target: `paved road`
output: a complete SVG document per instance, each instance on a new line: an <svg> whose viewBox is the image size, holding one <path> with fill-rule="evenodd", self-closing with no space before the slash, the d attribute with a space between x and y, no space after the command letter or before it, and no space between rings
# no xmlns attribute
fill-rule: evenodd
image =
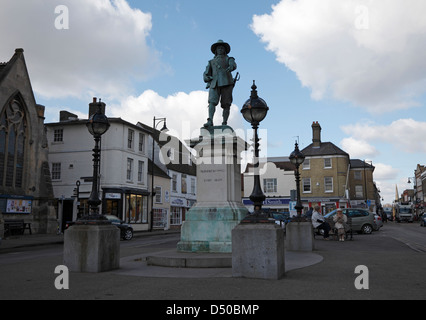
<svg viewBox="0 0 426 320"><path fill-rule="evenodd" d="M219 273L213 276L185 277L169 277L153 276L146 272L144 276L130 274L130 268L98 274L70 273L68 290L56 290L54 283L59 274L54 274L55 266L62 264L62 245L57 245L46 248L34 248L30 251L0 254L0 299L141 299L156 300L197 299L220 300L243 299L257 300L272 299L426 299L426 283L424 279L424 268L426 264L426 228L422 228L415 224L400 224L388 223L383 229L370 235L355 235L354 240L346 242L315 240L316 249L315 253L323 257L322 262L308 267L289 271L283 279L275 281L252 279L233 278L229 276L229 269L215 269ZM150 253L173 248L179 239L178 235L167 235L121 243L122 259L145 268L143 260L138 258ZM359 290L354 286L358 277L367 273L355 274L355 268L360 265L366 266L368 270L368 289ZM162 268L164 273L169 268Z"/></svg>

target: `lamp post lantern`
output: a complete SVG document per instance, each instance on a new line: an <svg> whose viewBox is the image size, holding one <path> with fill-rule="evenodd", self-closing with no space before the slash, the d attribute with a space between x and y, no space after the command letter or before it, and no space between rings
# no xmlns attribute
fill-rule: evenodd
<svg viewBox="0 0 426 320"><path fill-rule="evenodd" d="M90 133L94 138L95 142L95 147L93 150L93 175L92 188L90 196L88 200L89 208L89 215L82 218L82 220L105 220L103 216L99 214L99 206L101 203L99 196L98 186L99 176L98 176L100 164L100 155L101 151L99 146L102 135L107 132L110 126L108 119L102 111L106 104L100 101L96 103L97 107L97 111L91 116L86 124L87 128Z"/></svg>
<svg viewBox="0 0 426 320"><path fill-rule="evenodd" d="M259 145L258 128L260 123L266 116L269 109L265 101L258 96L257 91L257 87L254 80L250 97L242 107L241 112L245 120L251 124L254 131L254 181L253 190L249 198L254 203L254 213L243 219L242 222L247 223L270 222L267 215L262 213L262 205L266 198L261 188L259 172Z"/></svg>
<svg viewBox="0 0 426 320"><path fill-rule="evenodd" d="M295 146L295 150L290 154L289 158L291 163L296 166L295 175L296 184L297 196L297 200L295 208L297 212L297 221L302 221L302 214L303 206L301 201L300 190L300 177L299 166L304 162L305 158L305 156L300 152L298 147L298 143L296 141Z"/></svg>
<svg viewBox="0 0 426 320"><path fill-rule="evenodd" d="M153 211L154 199L156 192L155 193L154 182L154 166L155 152L154 154L155 149L155 145L154 132L152 135L152 152L151 179L151 198L150 225L150 231L154 230L153 229ZM153 129L155 130L157 125L163 122L163 128L160 130L163 132L167 132L168 130L167 126L166 125L166 118L156 118L154 115L153 122Z"/></svg>

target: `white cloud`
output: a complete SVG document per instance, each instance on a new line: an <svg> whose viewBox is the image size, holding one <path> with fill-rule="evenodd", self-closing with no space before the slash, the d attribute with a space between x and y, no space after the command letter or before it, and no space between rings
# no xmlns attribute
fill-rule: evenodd
<svg viewBox="0 0 426 320"><path fill-rule="evenodd" d="M385 164L381 163L374 163L375 170L374 171L374 181L392 180L397 178L399 173L400 173L399 170L394 168L390 165Z"/></svg>
<svg viewBox="0 0 426 320"><path fill-rule="evenodd" d="M347 125L342 128L343 132L352 136L350 139L370 142L371 144L373 141L389 143L397 150L413 153L426 153L426 142L424 138L426 135L426 122L421 122L411 119L399 119L388 125L377 125L370 123L360 123L352 125Z"/></svg>
<svg viewBox="0 0 426 320"><path fill-rule="evenodd" d="M46 98L80 97L90 101L92 96L101 96L106 99L121 98L133 92L131 81L147 79L159 70L160 63L156 52L147 45L147 38L152 26L151 15L130 7L125 0L64 0L60 2L56 0L30 1L11 1L2 1L2 8L0 12L0 35L2 42L0 49L0 58L7 61L12 55L15 48L24 48L27 64L29 68L33 87L36 93ZM59 13L55 13L55 9L59 4L67 6L69 19L69 29L57 30Z"/></svg>
<svg viewBox="0 0 426 320"><path fill-rule="evenodd" d="M346 138L341 141L341 145L343 150L344 150L349 154L351 158L358 158L362 159L374 157L375 156L379 154L378 150L367 142L363 140L359 140L352 137L348 138Z"/></svg>
<svg viewBox="0 0 426 320"><path fill-rule="evenodd" d="M153 115L157 118L165 117L167 122L167 126L171 134L182 139L198 137L200 133L200 129L207 120L208 114L208 91L194 91L189 93L179 92L173 95L163 97L151 90L147 90L137 97L130 96L122 101L120 105L114 105L108 106L107 110L108 116L119 117L132 123L141 122L150 126L153 124ZM242 119L239 115L239 111L237 105L232 105L228 124L235 130L243 129ZM219 126L222 122L222 109L218 105L214 118L214 124ZM157 129L162 129L160 124Z"/></svg>
<svg viewBox="0 0 426 320"><path fill-rule="evenodd" d="M411 0L409 4L401 0L374 1L360 0L281 0L273 9L272 13L253 17L252 29L267 45L267 49L275 53L278 61L296 73L302 84L310 88L314 99L322 99L330 96L339 100L348 101L368 109L370 112L377 113L418 106L417 98L426 90L426 60L422 54L426 49L426 22L424 15L426 4L425 0Z"/></svg>

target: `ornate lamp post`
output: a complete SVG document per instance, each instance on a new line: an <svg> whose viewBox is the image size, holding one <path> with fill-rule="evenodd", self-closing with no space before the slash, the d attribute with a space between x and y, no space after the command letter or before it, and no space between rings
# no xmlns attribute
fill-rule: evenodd
<svg viewBox="0 0 426 320"><path fill-rule="evenodd" d="M154 187L154 163L155 155L154 150L155 142L154 135L152 135L152 155L151 176L151 190L152 188L151 195L151 199L150 224L150 231L154 230L153 229L153 212L154 198L156 193ZM153 122L153 130L154 128L155 130L157 125L163 122L164 124L162 129L161 130L162 132L166 132L169 130L168 129L166 125L166 118L156 118L154 115Z"/></svg>
<svg viewBox="0 0 426 320"><path fill-rule="evenodd" d="M257 91L257 87L254 80L253 83L250 99L246 101L241 110L241 112L245 120L251 124L254 131L254 183L253 190L250 196L250 200L254 203L254 213L243 219L242 222L249 222L253 223L264 222L270 222L267 215L263 214L261 210L263 202L266 198L261 187L259 173L259 145L258 128L260 123L266 116L269 109L265 101L258 96Z"/></svg>
<svg viewBox="0 0 426 320"><path fill-rule="evenodd" d="M297 190L297 200L295 208L297 212L297 216L296 221L302 221L302 216L301 216L303 208L300 195L300 179L299 166L304 162L305 158L305 157L299 150L297 142L295 144L295 150L290 154L289 158L291 163L296 166L295 175L296 184Z"/></svg>
<svg viewBox="0 0 426 320"><path fill-rule="evenodd" d="M99 179L98 175L100 164L100 155L101 151L99 145L100 140L102 135L109 129L110 125L107 117L102 112L101 108L106 104L100 101L97 104L97 111L89 119L86 125L89 132L94 137L95 143L95 147L93 150L93 176L92 189L90 197L88 203L90 208L89 215L82 218L82 220L106 220L103 216L99 214L99 206L101 202L98 191L98 183Z"/></svg>

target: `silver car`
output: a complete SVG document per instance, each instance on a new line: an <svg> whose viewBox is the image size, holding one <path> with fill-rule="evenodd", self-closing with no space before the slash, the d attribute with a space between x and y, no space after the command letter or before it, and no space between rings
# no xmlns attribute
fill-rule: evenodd
<svg viewBox="0 0 426 320"><path fill-rule="evenodd" d="M379 215L375 214L374 217L374 223L375 223L373 227L374 229L374 231L378 231L382 226L383 228L383 223L382 219Z"/></svg>
<svg viewBox="0 0 426 320"><path fill-rule="evenodd" d="M354 232L358 232L366 234L371 234L374 229L375 222L374 221L374 213L367 211L369 210L354 208L345 208L347 209L342 209L344 214L348 217L350 217L352 221L352 229ZM337 212L337 210L333 210L324 216L326 218L332 218Z"/></svg>

